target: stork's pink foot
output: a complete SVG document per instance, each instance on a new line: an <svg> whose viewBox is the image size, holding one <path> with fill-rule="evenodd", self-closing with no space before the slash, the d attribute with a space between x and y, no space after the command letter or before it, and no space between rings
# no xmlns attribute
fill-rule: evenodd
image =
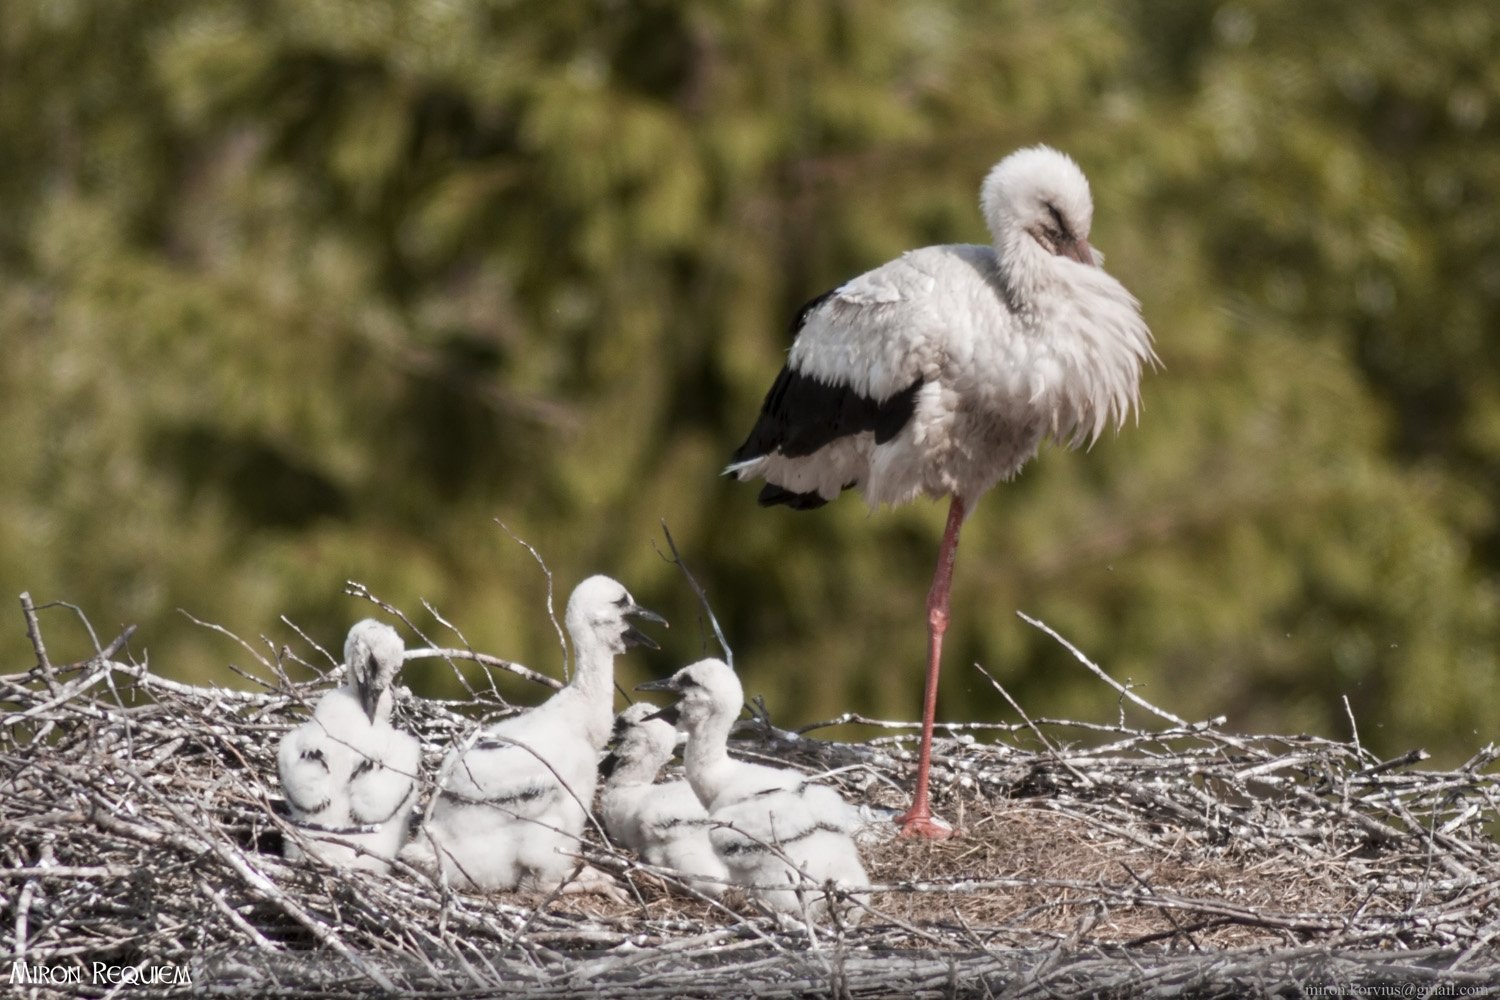
<svg viewBox="0 0 1500 1000"><path fill-rule="evenodd" d="M895 819L900 828L899 835L905 838L916 837L932 840L946 840L956 835L954 828L928 811L918 812L914 809Z"/></svg>

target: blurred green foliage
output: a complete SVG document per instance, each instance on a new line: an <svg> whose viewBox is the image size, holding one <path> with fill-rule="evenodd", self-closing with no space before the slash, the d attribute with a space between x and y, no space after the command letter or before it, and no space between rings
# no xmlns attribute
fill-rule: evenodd
<svg viewBox="0 0 1500 1000"><path fill-rule="evenodd" d="M249 637L288 638L283 613L333 648L365 606L340 593L350 577L414 614L426 598L481 648L558 670L540 570L495 519L539 548L565 592L588 572L608 571L676 622L661 656L627 658L625 684L695 658L704 643L689 589L652 546L664 517L713 600L748 682L787 725L857 709L911 719L919 706L924 597L944 510L930 503L871 515L852 497L812 514L756 509L753 489L718 476L780 365L788 319L801 301L916 244L984 240L975 191L988 166L1017 146L1044 141L1073 153L1095 185L1095 238L1113 272L1142 299L1166 369L1147 378L1140 424L1082 454L1049 451L970 519L960 557L941 716L1010 717L973 662L982 662L1031 712L1111 719L1116 700L1013 612L1037 615L1148 697L1189 717L1225 713L1235 725L1347 735L1346 694L1368 745L1466 755L1500 724L1495 496L1500 471L1500 24L1488 0L1339 4L888 0L884 3L271 0L11 0L0 11L0 592L81 604L100 631L138 622L134 651L168 674L225 680L244 653L178 614L179 607ZM57 658L85 655L82 632L51 612ZM30 660L18 610L0 638L10 668ZM438 668L409 679L421 691L453 690Z"/></svg>

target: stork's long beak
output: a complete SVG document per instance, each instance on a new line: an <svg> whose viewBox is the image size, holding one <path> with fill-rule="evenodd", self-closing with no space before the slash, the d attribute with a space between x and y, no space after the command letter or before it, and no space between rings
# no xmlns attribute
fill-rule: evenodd
<svg viewBox="0 0 1500 1000"><path fill-rule="evenodd" d="M678 692L678 689L675 683L675 677L668 677L656 680L644 682L636 686L635 690L640 691Z"/></svg>
<svg viewBox="0 0 1500 1000"><path fill-rule="evenodd" d="M627 647L642 646L654 650L659 650L661 646L657 642L632 626L626 629L622 636L624 642ZM647 609L632 604L622 612L624 616L657 623L665 627L670 627L666 619L660 615Z"/></svg>
<svg viewBox="0 0 1500 1000"><path fill-rule="evenodd" d="M1065 243L1061 249L1064 256L1087 266L1093 267L1098 265L1094 252L1085 238L1081 237Z"/></svg>

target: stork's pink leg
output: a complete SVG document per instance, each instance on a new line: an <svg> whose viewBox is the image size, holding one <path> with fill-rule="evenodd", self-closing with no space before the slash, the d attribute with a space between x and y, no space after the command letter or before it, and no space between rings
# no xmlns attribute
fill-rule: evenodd
<svg viewBox="0 0 1500 1000"><path fill-rule="evenodd" d="M920 836L932 839L945 839L953 834L953 828L932 816L929 799L929 776L943 637L949 621L949 598L959 533L966 512L963 500L955 495L951 501L945 530L927 603L929 634L928 663L924 696L923 719L916 787L912 806L898 821L903 836Z"/></svg>

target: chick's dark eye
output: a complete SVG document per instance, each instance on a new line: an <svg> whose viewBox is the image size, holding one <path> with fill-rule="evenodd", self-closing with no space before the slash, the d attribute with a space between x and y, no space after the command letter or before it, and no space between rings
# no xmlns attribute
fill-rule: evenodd
<svg viewBox="0 0 1500 1000"><path fill-rule="evenodd" d="M620 596L615 602L613 602L616 607L623 608L628 607L631 603L630 599L628 594Z"/></svg>

